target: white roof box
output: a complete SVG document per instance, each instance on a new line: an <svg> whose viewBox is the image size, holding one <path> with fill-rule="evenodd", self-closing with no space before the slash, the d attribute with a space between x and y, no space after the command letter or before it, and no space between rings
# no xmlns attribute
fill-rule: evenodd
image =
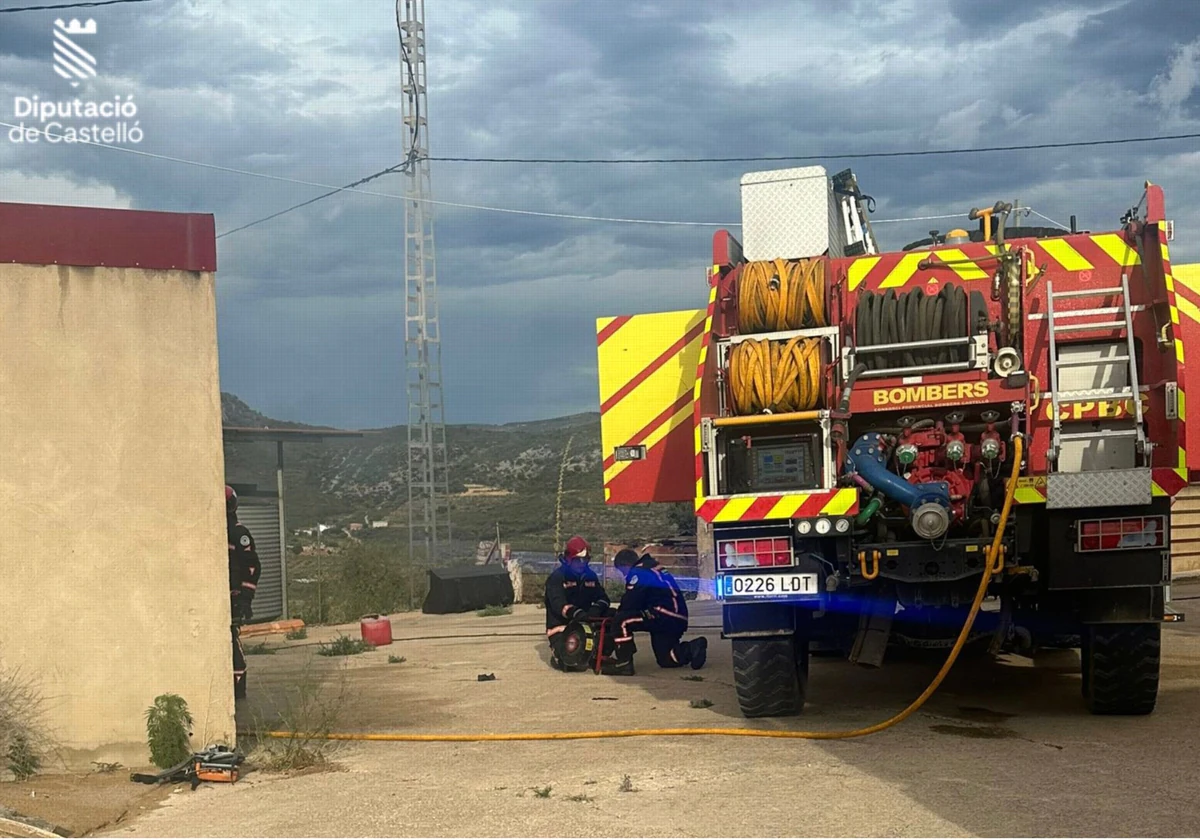
<svg viewBox="0 0 1200 840"><path fill-rule="evenodd" d="M833 191L832 181L822 166L805 167L747 173L741 178L742 238L744 256L749 261L810 258L826 254L836 257L844 256L846 234L842 224L840 204Z"/></svg>

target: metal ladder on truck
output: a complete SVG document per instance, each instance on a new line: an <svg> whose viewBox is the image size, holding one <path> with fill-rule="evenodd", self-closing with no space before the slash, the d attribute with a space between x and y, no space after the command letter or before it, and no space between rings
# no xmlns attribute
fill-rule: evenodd
<svg viewBox="0 0 1200 840"><path fill-rule="evenodd" d="M1063 443L1073 441L1131 438L1135 441L1136 460L1142 469L1149 467L1148 447L1143 422L1143 413L1137 368L1128 274L1122 273L1121 286L1061 292L1054 292L1052 281L1047 278L1047 313L1050 355L1050 393L1052 404L1052 427L1051 454L1055 463L1054 472L1060 472L1057 466ZM1129 428L1075 432L1063 432L1060 411L1061 406L1089 402L1098 400L1131 400L1134 407ZM1125 354L1082 360L1059 360L1057 334L1065 332L1109 331L1124 329ZM1110 365L1124 363L1128 373L1125 387L1109 387L1066 391L1059 389L1060 373L1065 368ZM1119 294L1119 305L1055 312L1055 302L1070 298L1100 297ZM1113 320L1091 320L1097 316L1113 316Z"/></svg>

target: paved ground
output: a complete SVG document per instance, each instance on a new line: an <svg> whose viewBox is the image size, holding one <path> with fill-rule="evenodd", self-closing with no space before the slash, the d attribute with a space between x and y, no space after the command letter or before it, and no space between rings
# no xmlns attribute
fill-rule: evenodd
<svg viewBox="0 0 1200 840"><path fill-rule="evenodd" d="M1080 706L1077 653L1062 653L1036 663L1015 658L962 663L922 711L894 729L868 738L835 742L707 737L492 744L348 744L335 753L338 770L291 779L255 774L234 786L178 792L161 808L113 831L113 836L547 836L734 836L761 835L897 836L1196 836L1200 831L1194 779L1200 775L1200 714L1200 605L1192 619L1167 630L1159 710L1147 719L1090 718ZM743 726L732 692L728 646L708 630L713 647L703 683L656 669L647 649L638 654L639 676L629 679L550 672L544 645L536 635L408 641L342 661L312 656L311 646L250 659L253 698L241 712L247 726L299 701L280 699L287 684L321 685L325 698L345 691L338 728L349 731L413 732L546 731L694 726ZM776 728L846 729L886 718L920 693L940 663L936 660L898 662L876 673L825 660L814 661L810 705L803 719L761 725ZM397 637L481 633L537 634L540 617L527 607L506 618L399 616L394 625ZM1200 586L1176 587L1176 598L1200 597ZM712 700L712 708L692 709L690 700ZM496 681L478 682L479 673L495 673ZM387 664L388 655L407 657L403 664Z"/></svg>

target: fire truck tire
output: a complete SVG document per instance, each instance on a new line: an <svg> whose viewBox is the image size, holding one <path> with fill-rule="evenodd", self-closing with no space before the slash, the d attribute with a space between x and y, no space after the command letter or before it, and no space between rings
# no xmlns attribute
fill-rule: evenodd
<svg viewBox="0 0 1200 840"><path fill-rule="evenodd" d="M1094 625L1085 628L1081 643L1082 689L1085 702L1092 715L1149 715L1156 706L1160 669L1161 627L1157 622L1140 624Z"/></svg>
<svg viewBox="0 0 1200 840"><path fill-rule="evenodd" d="M807 643L798 645L796 640L790 637L778 638L733 639L733 665L735 686L740 708L745 718L794 716L803 710L807 690L808 676Z"/></svg>

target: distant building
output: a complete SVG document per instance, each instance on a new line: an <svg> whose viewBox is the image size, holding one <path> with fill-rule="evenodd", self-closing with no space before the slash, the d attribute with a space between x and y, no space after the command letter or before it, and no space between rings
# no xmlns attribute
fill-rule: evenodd
<svg viewBox="0 0 1200 840"><path fill-rule="evenodd" d="M389 528L389 522L385 520L386 521L375 521L371 522L371 528Z"/></svg>
<svg viewBox="0 0 1200 840"><path fill-rule="evenodd" d="M351 532L358 531L362 530L364 524L356 522L354 522L349 524L349 529Z"/></svg>

